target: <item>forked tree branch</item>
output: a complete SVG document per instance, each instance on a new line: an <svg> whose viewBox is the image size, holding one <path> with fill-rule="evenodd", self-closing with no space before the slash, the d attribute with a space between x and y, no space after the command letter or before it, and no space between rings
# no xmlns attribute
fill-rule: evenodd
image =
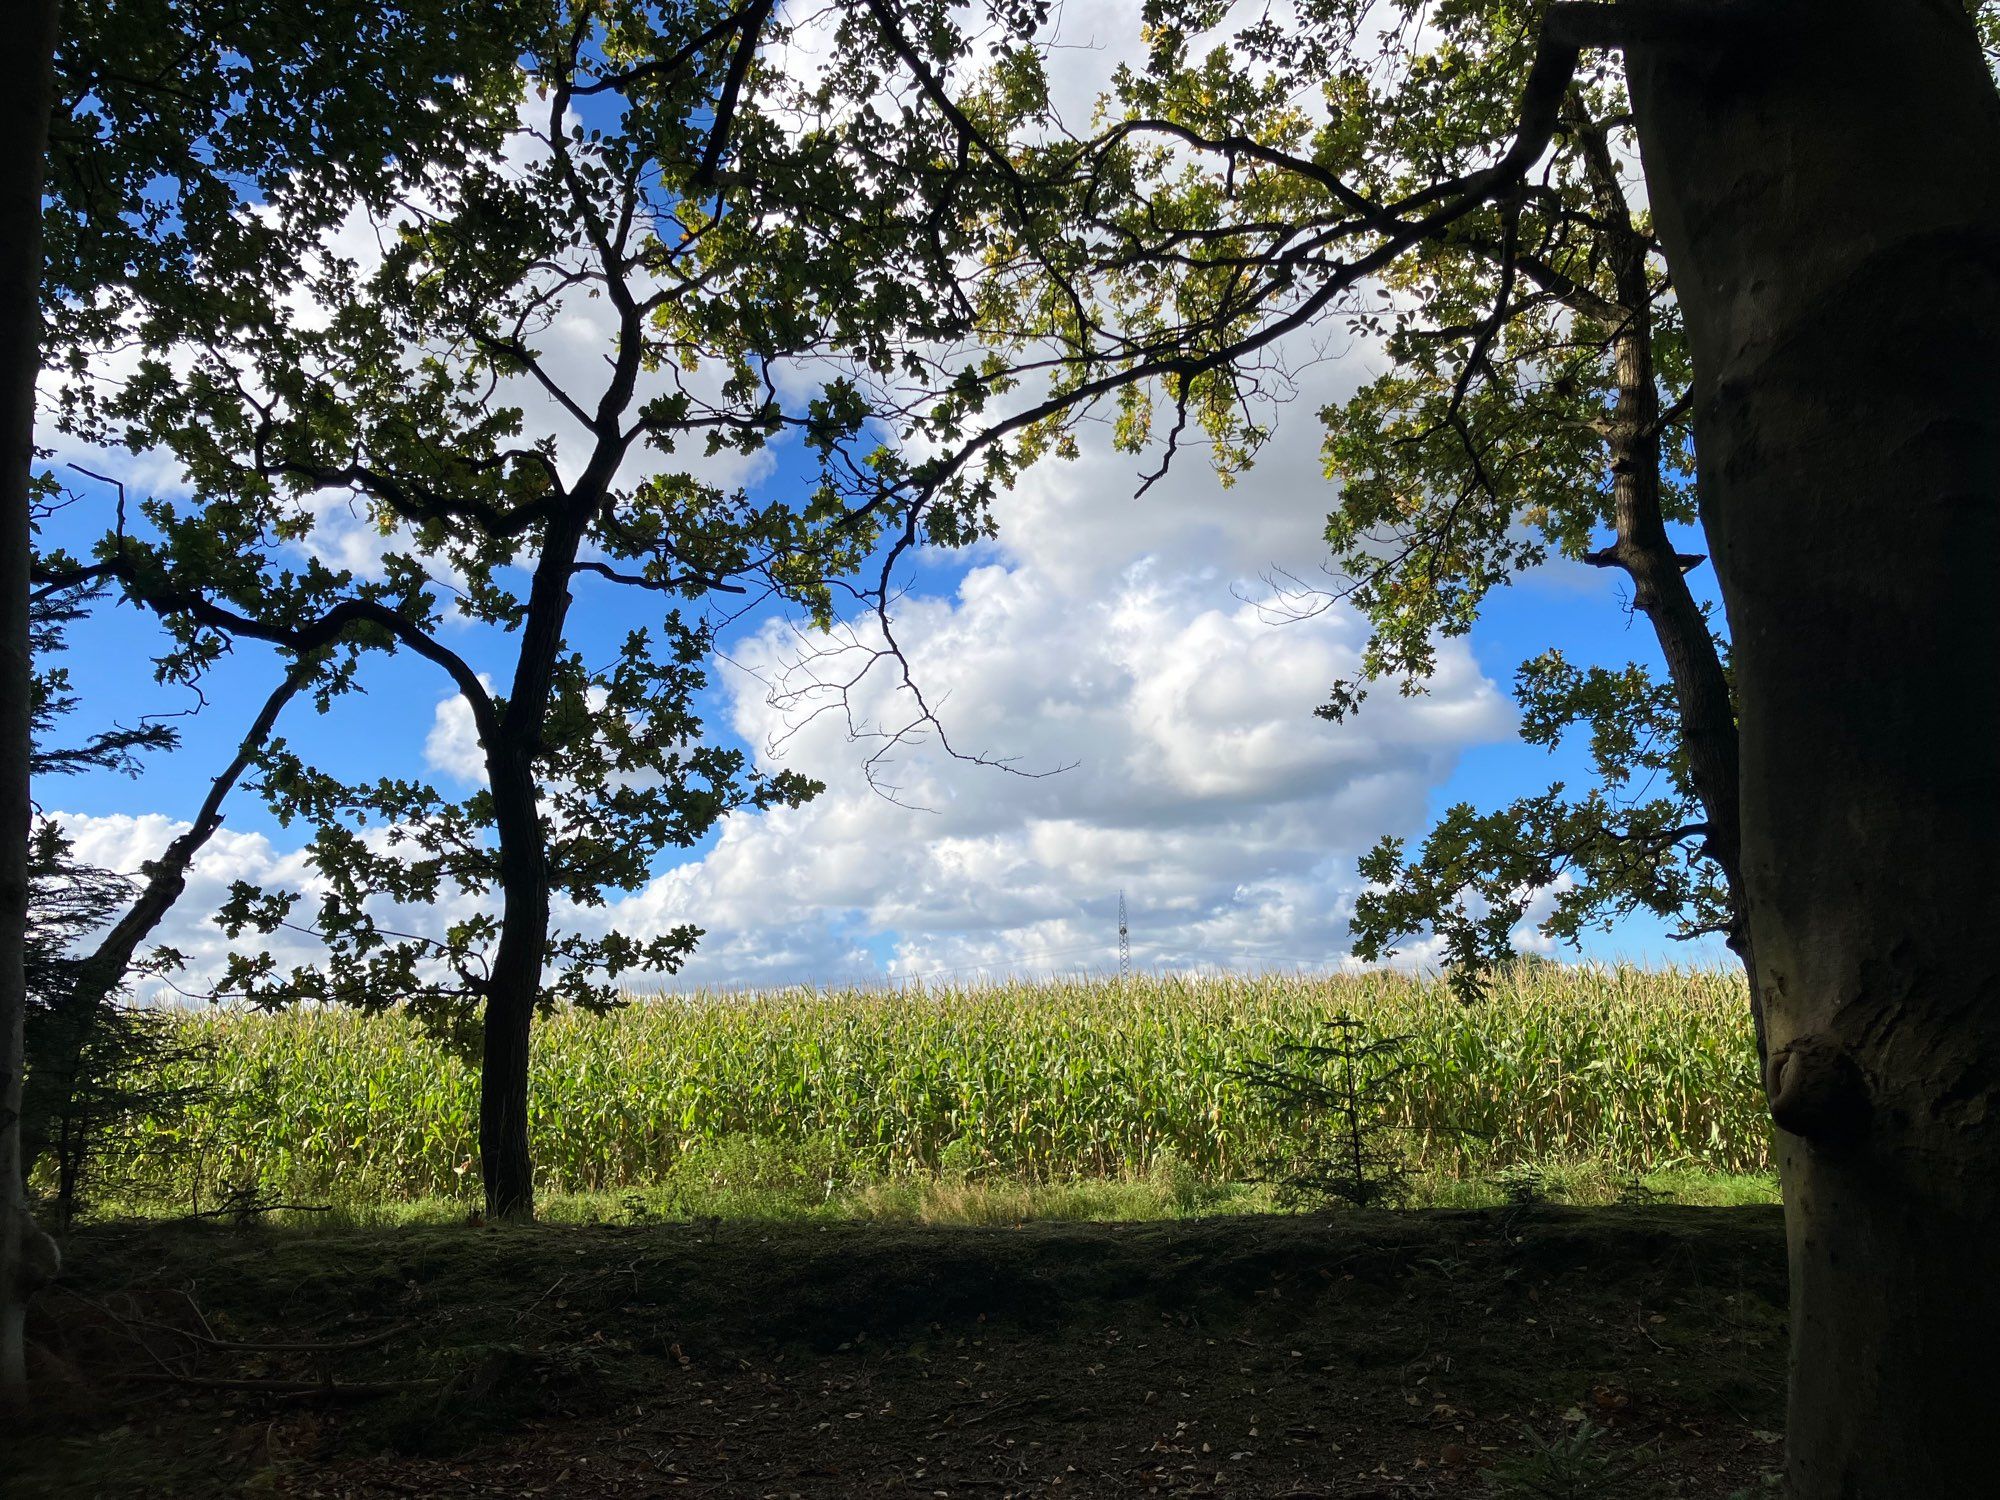
<svg viewBox="0 0 2000 1500"><path fill-rule="evenodd" d="M483 743L494 743L488 734L497 733L499 722L494 701L472 666L414 621L377 601L354 599L339 601L313 620L294 626L277 624L227 608L195 590L146 584L128 557L72 569L35 568L34 581L43 588L67 587L88 580L113 579L123 584L128 598L160 615L180 615L200 625L230 635L265 641L305 658L334 645L357 626L370 626L385 632L400 645L445 670L467 700Z"/></svg>

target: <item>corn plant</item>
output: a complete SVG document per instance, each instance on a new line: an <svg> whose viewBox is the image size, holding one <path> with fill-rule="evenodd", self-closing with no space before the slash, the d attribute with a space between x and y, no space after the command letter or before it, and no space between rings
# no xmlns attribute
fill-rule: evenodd
<svg viewBox="0 0 2000 1500"><path fill-rule="evenodd" d="M1409 1040L1379 1106L1421 1171L1481 1178L1517 1162L1590 1162L1625 1176L1672 1168L1755 1173L1769 1168L1769 1140L1741 980L1720 973L1546 966L1501 977L1481 1005L1464 1008L1435 980L1396 974L1136 978L1126 985L1077 981L984 988L643 996L608 1016L561 1010L540 1024L529 1115L543 1192L612 1192L665 1183L683 1158L729 1140L842 1154L848 1178L935 1173L942 1162L1036 1182L1145 1175L1164 1162L1194 1181L1218 1183L1255 1177L1259 1160L1303 1147L1305 1126L1244 1080L1245 1070L1339 1011ZM210 1059L207 1095L182 1113L126 1118L114 1144L142 1205L168 1208L250 1182L287 1201L389 1202L469 1192L478 1120L474 1072L404 1015L303 1008L286 1013L178 1012L172 1023ZM148 1182L147 1163L200 1163L198 1184L162 1170Z"/></svg>

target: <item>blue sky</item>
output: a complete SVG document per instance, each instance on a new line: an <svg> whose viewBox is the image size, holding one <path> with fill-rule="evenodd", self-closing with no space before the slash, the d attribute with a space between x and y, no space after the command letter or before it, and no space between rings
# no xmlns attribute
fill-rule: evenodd
<svg viewBox="0 0 2000 1500"><path fill-rule="evenodd" d="M769 762L793 765L830 782L818 806L793 814L740 817L694 849L665 858L620 925L693 920L713 929L695 966L675 983L751 984L1101 968L1115 959L1112 911L1126 889L1139 963L1314 967L1343 953L1354 860L1374 837L1421 832L1425 819L1458 799L1489 807L1562 777L1588 775L1574 749L1552 755L1513 738L1504 697L1516 664L1552 643L1580 662L1652 661L1656 654L1643 620L1634 619L1616 578L1558 566L1498 594L1439 696L1449 728L1410 724L1410 705L1379 694L1349 726L1312 717L1333 672L1329 644L1358 641L1353 621L1266 624L1243 601L1271 565L1301 571L1314 558L1327 490L1298 484L1317 437L1307 420L1232 492L1216 486L1198 463L1179 470L1165 506L1112 486L1136 472L1134 460L1101 453L1029 478L1034 501L1004 507L1002 540L961 554L927 554L902 612L950 728L967 745L1033 769L1076 768L1033 782L932 754L910 756L919 810L897 807L859 775L866 748L810 724L781 763L768 744L789 726L752 673L781 674L803 654L791 632L755 615L726 634L706 716L719 734ZM275 678L272 654L249 642L203 684L208 702L177 720L183 746L136 779L97 773L41 789L41 803L85 833L97 857L129 869L189 814ZM453 701L435 667L405 655L371 664L366 693L322 717L295 705L280 731L311 758L346 771L431 777L461 792L472 784L438 730ZM1101 721L1132 713L1156 675L1143 644L1110 658L1122 666L1051 695L1046 678L1076 666L1081 636L1101 643L1120 607L1166 652L1192 631L1219 668L1188 680L1176 701L1205 722L1205 740L1156 795L1127 797L1147 751L1108 744ZM70 666L85 703L83 722L187 712L192 695L152 681L150 618L127 606L105 607L74 633ZM229 806L229 831L167 936L195 952L221 950L203 910L232 875L300 878L300 832L239 791ZM588 655L603 652L654 606L648 597L606 586L581 589L574 637ZM1650 961L1722 958L1713 944L1691 952L1649 922L1593 936L1583 951L1593 957ZM1018 638L965 678L954 659L970 631L991 651L992 595L1037 601ZM1227 667L1230 642L1258 655L1241 715L1261 736L1263 762L1225 788L1233 760L1229 700L1242 698L1246 683ZM467 631L462 644L476 667L504 676L508 642ZM743 896L762 877L786 887L761 929L755 901ZM1132 846L1068 859L1044 846L1096 838ZM1260 787L1295 816L1277 828L1258 827ZM799 483L798 464L783 457L759 482L766 492ZM1030 722L1005 710L1024 693L1042 712ZM89 504L60 519L81 533Z"/></svg>
<svg viewBox="0 0 2000 1500"><path fill-rule="evenodd" d="M660 860L653 881L602 917L637 935L691 920L710 934L677 986L983 977L1114 965L1116 895L1126 892L1139 964L1317 968L1342 959L1358 856L1384 832L1417 836L1442 807L1464 799L1486 808L1588 771L1578 749L1549 753L1514 740L1506 695L1519 661L1555 644L1580 664L1657 660L1649 630L1627 612L1617 578L1579 566L1552 567L1495 596L1471 640L1446 649L1433 694L1413 702L1382 691L1345 726L1312 716L1334 678L1350 674L1362 632L1343 610L1279 625L1255 604L1270 570L1313 576L1330 495L1319 471L1316 409L1370 374L1364 351L1316 365L1256 468L1229 491L1191 454L1145 500L1130 499L1146 464L1090 438L1075 463L1045 462L999 505L999 540L913 563L898 622L920 677L960 747L1059 775L1025 778L910 746L892 772L902 799L884 799L862 771L870 747L852 742L832 715L805 721L787 694L830 642L763 610L727 630L703 711L717 737L827 781L827 794L801 810L736 817L693 849ZM249 642L208 676L201 713L188 692L152 681L156 626L134 608L108 605L74 631L69 666L84 703L80 726L173 713L183 741L136 780L97 772L40 787L39 803L68 822L86 858L133 870L189 816L277 676L273 654ZM365 691L323 718L295 704L279 732L309 758L345 774L425 777L461 794L476 783L463 714L436 667L405 655L370 663ZM304 831L283 826L253 793L241 791L162 938L212 965L227 945L206 918L231 878L299 885ZM572 615L572 642L598 659L658 605L651 596L585 580ZM1631 922L1587 941L1586 956L1652 962L1724 959L1720 945L1676 945L1652 922ZM44 541L85 550L107 515L106 487L65 472L86 500L60 514ZM804 482L799 454L784 447L718 476L779 497ZM173 487L173 473L150 457L63 450L63 458ZM469 627L447 639L504 685L510 643ZM315 542L336 556L369 556L367 533L332 507ZM1111 66L1103 51L1082 47L1057 58L1088 88ZM877 677L861 695L861 711L898 724L906 713ZM577 306L560 332L589 366L594 313Z"/></svg>

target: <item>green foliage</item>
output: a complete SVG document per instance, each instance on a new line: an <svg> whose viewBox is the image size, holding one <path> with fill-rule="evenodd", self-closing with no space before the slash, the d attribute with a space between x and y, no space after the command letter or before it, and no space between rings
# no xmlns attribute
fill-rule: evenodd
<svg viewBox="0 0 2000 1500"><path fill-rule="evenodd" d="M1545 968L1499 975L1486 1005L1467 1011L1441 984L1382 974L1334 979L1180 979L963 991L692 997L646 1001L600 1017L567 1010L544 1022L528 1102L541 1190L549 1194L653 1189L674 1179L682 1159L729 1141L728 1152L807 1152L814 1182L833 1152L842 1181L969 1170L977 1179L1170 1178L1183 1196L1256 1174L1262 1157L1322 1145L1318 1132L1245 1081L1244 1069L1344 1009L1384 1034L1408 1034L1407 1068L1386 1091L1381 1118L1404 1138L1415 1170L1477 1180L1515 1162L1580 1163L1611 1177L1679 1168L1727 1172L1768 1171L1769 1139L1740 979L1723 973ZM371 1204L466 1195L477 1124L476 1076L466 1064L400 1017L305 1009L291 1014L175 1013L183 1037L215 1048L214 1095L182 1118L131 1117L120 1147L137 1169L164 1145L206 1161L205 1202L222 1182L258 1181L283 1200ZM133 1201L187 1205L190 1185L179 1170L162 1170Z"/></svg>
<svg viewBox="0 0 2000 1500"><path fill-rule="evenodd" d="M1524 1163L1510 1164L1493 1175L1493 1182L1503 1195L1510 1208L1531 1208L1546 1202L1548 1198L1547 1174L1538 1163Z"/></svg>
<svg viewBox="0 0 2000 1500"><path fill-rule="evenodd" d="M70 842L52 821L37 823L29 851L30 919L24 956L28 989L22 1122L25 1165L37 1166L58 1223L67 1223L94 1198L118 1196L187 1165L162 1157L132 1162L124 1131L135 1114L172 1125L209 1092L210 1051L163 1013L124 1004L122 989L100 996L77 984L79 961L94 934L118 915L133 892L129 881L76 860Z"/></svg>
<svg viewBox="0 0 2000 1500"><path fill-rule="evenodd" d="M1553 560L1598 562L1602 535L1693 521L1694 501L1686 412L1687 352L1658 248L1625 180L1635 148L1616 60L1595 59L1570 83L1551 157L1530 179L1397 257L1345 308L1352 333L1380 351L1388 370L1325 413L1327 476L1339 489L1327 531L1343 598L1371 627L1359 680L1336 684L1322 716L1338 720L1356 709L1376 681L1419 693L1436 667L1439 643L1470 631L1492 591ZM1581 671L1552 651L1525 663L1515 681L1525 741L1554 748L1573 733L1588 738L1594 784L1575 791L1560 784L1490 812L1455 805L1413 853L1388 839L1362 863L1370 887L1356 910L1356 953L1380 958L1407 934L1435 932L1465 997L1478 994L1482 970L1513 952L1513 934L1537 894L1554 896L1540 930L1561 941L1641 911L1693 932L1728 928L1735 905L1706 839L1706 809L1683 752L1683 699L1647 665ZM1308 59L1322 77L1330 115L1304 157L1337 170L1349 191L1388 203L1473 171L1512 138L1526 63L1540 27L1540 7L1493 0L1430 12L1414 4L1393 5L1363 28L1363 6L1313 5L1289 36L1253 24L1264 44L1236 72L1291 79ZM1643 466L1647 487L1639 521L1618 515L1613 470ZM1148 95L1173 94L1192 68L1157 49ZM1650 408L1620 404L1637 357ZM1247 127L1247 116L1211 122L1216 135ZM1183 17L1196 7L1159 5L1160 13ZM1726 650L1706 635L1690 651Z"/></svg>
<svg viewBox="0 0 2000 1500"><path fill-rule="evenodd" d="M103 591L85 588L42 593L30 602L29 619L32 672L30 686L31 776L38 778L103 770L136 777L146 754L175 749L179 732L172 726L152 721L131 727L120 725L88 732L81 740L65 741L58 727L80 708L67 667L61 664L69 627L84 617ZM39 495L33 506L37 523L46 516L47 495Z"/></svg>
<svg viewBox="0 0 2000 1500"><path fill-rule="evenodd" d="M691 922L646 940L550 926L543 906L589 909L647 880L661 851L694 844L735 808L797 805L818 787L796 771L764 772L707 734L698 714L721 599L773 589L825 617L831 579L864 558L894 510L875 517L837 501L843 484L874 492L895 473L858 382L905 371L910 347L946 335L956 315L935 313L937 277L901 263L925 225L906 214L903 190L928 148L869 109L839 128L826 123L859 75L810 86L766 70L759 49L782 50L787 24L770 6L534 3L493 13L461 76L432 80L431 31L413 31L384 101L328 106L327 138L413 115L390 149L294 198L281 171L246 220L283 239L283 263L253 258L283 291L201 320L148 300L136 373L113 387L71 371L70 426L168 452L189 472L196 498L122 497L91 562L49 558L47 574L112 578L170 629L161 677L192 683L239 641L259 639L313 665L319 706L365 686L370 653L409 651L437 665L469 709L487 784L472 792L310 763L279 741L263 756L262 790L281 820L308 824L315 893L238 888L220 915L234 938L292 925L322 940L325 960L287 972L249 946L234 956L222 990L269 1005L309 998L414 1009L440 1034L465 1039L510 941L550 974L541 1000L610 1005L623 975L674 970L700 935ZM765 504L713 479L715 459L754 454L785 432L799 433L825 472L804 502ZM652 596L658 610L606 660L586 660L569 639L570 609L598 609L616 588ZM348 567L314 537L321 516L344 505L380 537L379 563ZM564 363L569 318L594 301L612 324L603 371L574 376ZM823 388L788 404L773 371L786 361L832 368ZM513 656L498 686L474 671L480 634ZM372 266L344 251L361 230L383 247ZM213 129L255 135L256 102ZM292 137L274 125L273 160L287 161ZM322 59L299 63L308 90Z"/></svg>
<svg viewBox="0 0 2000 1500"><path fill-rule="evenodd" d="M747 1135L729 1134L695 1144L676 1158L660 1186L659 1201L666 1212L688 1217L771 1217L799 1215L823 1207L848 1180L856 1161L836 1132L820 1133L768 1143Z"/></svg>
<svg viewBox="0 0 2000 1500"><path fill-rule="evenodd" d="M1521 140L1524 85L1545 15L1536 0L1477 0L1440 8L1412 1L1310 0L1283 13L1211 0L1154 0L1146 6L1146 58L1118 71L1090 129L1052 117L1032 46L1006 43L966 94L981 106L960 153L991 164L1007 191L966 197L993 240L975 299L991 346L1017 353L1036 378L973 373L953 439L1003 483L1020 463L1071 451L1078 423L1108 417L1119 446L1158 458L1144 484L1164 473L1187 434L1203 434L1225 485L1253 460L1277 407L1296 391L1302 347L1316 355L1338 326L1381 373L1323 414L1333 506L1326 529L1339 601L1363 618L1369 632L1356 678L1331 685L1324 717L1345 718L1379 685L1423 693L1446 642L1469 633L1496 590L1551 563L1623 568L1674 666L1580 670L1551 652L1526 663L1516 683L1529 742L1589 741L1589 784L1558 785L1499 809L1454 808L1418 848L1384 844L1363 867L1372 887L1356 916L1357 952L1378 957L1412 934L1436 934L1470 999L1539 895L1553 897L1542 932L1563 942L1637 911L1663 916L1685 935L1735 927L1733 772L1723 758L1689 755L1690 718L1715 720L1699 733L1733 737L1723 628L1694 603L1669 531L1695 521L1687 340L1632 169L1637 149L1616 54L1588 52L1553 105L1553 133L1498 174ZM991 394L1020 384L1039 399L968 439L961 425ZM971 70L965 48L940 54Z"/></svg>
<svg viewBox="0 0 2000 1500"><path fill-rule="evenodd" d="M1398 1206L1408 1194L1412 1172L1409 1152L1386 1118L1399 1080L1412 1064L1403 1055L1413 1036L1377 1036L1363 1019L1341 1011L1321 1023L1325 1041L1289 1041L1280 1045L1273 1059L1253 1061L1244 1068L1244 1078L1293 1123L1291 1133L1304 1138L1293 1154L1268 1157L1260 1168L1278 1183L1281 1201L1319 1205L1334 1201L1358 1208Z"/></svg>
<svg viewBox="0 0 2000 1500"><path fill-rule="evenodd" d="M59 29L44 233L43 296L51 367L62 374L71 421L94 427L98 390L81 380L97 348L133 338L157 347L268 316L327 230L356 202L384 205L405 185L412 165L446 174L495 142L520 99L512 52L542 6L539 0L294 0L282 5L214 4L196 0L69 0Z"/></svg>
<svg viewBox="0 0 2000 1500"><path fill-rule="evenodd" d="M137 1112L171 1121L204 1092L205 1048L185 1042L169 1017L124 1005L122 987L101 993L81 981L80 965L100 931L117 917L134 892L132 881L78 860L71 840L53 819L34 823L28 848L29 918L23 955L27 1000L22 1128L23 1158L28 1167L47 1154L46 1181L57 1221L67 1224L90 1194L121 1189L101 1170L108 1131ZM79 706L61 662L68 627L83 615L88 599L60 592L31 601L31 772L38 786L48 777L96 769L138 775L143 753L174 748L178 736L165 725L115 726L69 740L64 723Z"/></svg>

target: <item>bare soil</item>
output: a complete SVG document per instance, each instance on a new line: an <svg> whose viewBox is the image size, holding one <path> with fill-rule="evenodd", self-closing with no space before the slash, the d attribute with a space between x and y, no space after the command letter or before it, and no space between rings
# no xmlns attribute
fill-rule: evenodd
<svg viewBox="0 0 2000 1500"><path fill-rule="evenodd" d="M182 1225L93 1230L73 1244L65 1286L40 1298L34 1320L48 1402L20 1443L9 1496L766 1496L1081 1497L1727 1496L1760 1489L1779 1459L1785 1333L1783 1232L1777 1210L1646 1206L1230 1218L1155 1224L1036 1223L998 1228L737 1223L327 1231Z"/></svg>

